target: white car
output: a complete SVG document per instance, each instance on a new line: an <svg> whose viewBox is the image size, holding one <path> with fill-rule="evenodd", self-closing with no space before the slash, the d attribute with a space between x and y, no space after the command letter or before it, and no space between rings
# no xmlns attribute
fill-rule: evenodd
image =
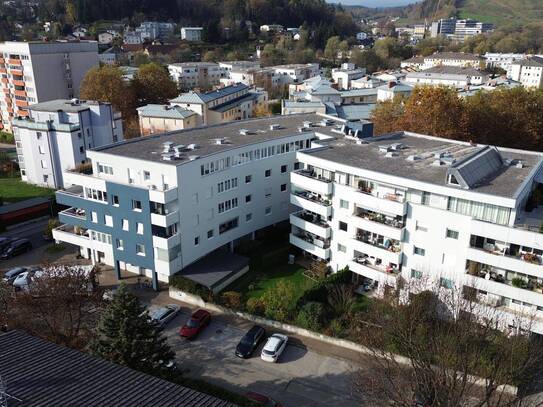
<svg viewBox="0 0 543 407"><path fill-rule="evenodd" d="M261 359L267 362L277 362L280 356L285 349L288 341L288 336L281 334L276 333L272 335L268 338L266 343L261 353Z"/></svg>
<svg viewBox="0 0 543 407"><path fill-rule="evenodd" d="M28 291L30 285L34 279L39 277L43 274L42 270L36 269L38 270L30 270L19 274L15 279L12 284L15 290L21 290Z"/></svg>
<svg viewBox="0 0 543 407"><path fill-rule="evenodd" d="M165 306L155 310L150 315L151 320L157 322L160 327L164 326L178 314L180 310L180 306L175 304L169 304Z"/></svg>

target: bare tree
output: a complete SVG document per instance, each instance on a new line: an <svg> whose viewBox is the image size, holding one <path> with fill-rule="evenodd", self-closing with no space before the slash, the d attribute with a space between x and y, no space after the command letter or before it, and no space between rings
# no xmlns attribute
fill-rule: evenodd
<svg viewBox="0 0 543 407"><path fill-rule="evenodd" d="M74 347L84 347L92 333L98 318L98 310L102 302L102 293L97 287L95 271L84 267L73 267L60 266L56 267L48 267L37 273L30 282L27 289L18 293L11 298L9 306L8 326L21 329L63 345Z"/></svg>
<svg viewBox="0 0 543 407"><path fill-rule="evenodd" d="M480 406L513 406L528 405L523 393L515 391L517 386L521 387L534 381L541 364L543 354L541 344L529 334L530 316L522 316L523 329L510 329L500 310L478 303L476 290L443 287L438 284L411 284L402 288L403 296L391 296L381 301L372 302L362 321L358 321L359 340L370 348L367 367L357 374L356 389L372 406L437 406L441 407Z"/></svg>

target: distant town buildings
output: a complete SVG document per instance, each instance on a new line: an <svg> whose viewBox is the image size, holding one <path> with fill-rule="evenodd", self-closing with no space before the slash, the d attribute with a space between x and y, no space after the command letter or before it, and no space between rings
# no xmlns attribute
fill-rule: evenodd
<svg viewBox="0 0 543 407"><path fill-rule="evenodd" d="M362 78L366 73L366 68L357 68L354 64L350 63L343 63L340 68L333 68L331 74L333 82L336 84L338 89L351 89L351 81Z"/></svg>
<svg viewBox="0 0 543 407"><path fill-rule="evenodd" d="M472 85L480 85L484 83L488 80L488 75L483 71L470 67L465 67L445 66L437 66L424 70L416 72L410 72L406 74L405 81L406 83L416 85L439 85L452 86L456 88L461 88Z"/></svg>
<svg viewBox="0 0 543 407"><path fill-rule="evenodd" d="M487 68L500 68L507 72L511 71L511 66L513 62L525 59L527 54L509 53L486 53L484 56Z"/></svg>
<svg viewBox="0 0 543 407"><path fill-rule="evenodd" d="M8 42L0 43L0 74L1 78L0 87L0 129L11 130L11 123L14 118L29 116L28 106L37 103L57 99L70 99L78 96L81 81L89 69L98 65L98 46L96 41L80 41L78 42Z"/></svg>
<svg viewBox="0 0 543 407"><path fill-rule="evenodd" d="M174 81L178 83L180 88L188 90L198 87L201 88L209 88L218 85L221 79L224 75L220 68L219 64L210 62L187 62L183 63L168 64L168 68L169 72Z"/></svg>
<svg viewBox="0 0 543 407"><path fill-rule="evenodd" d="M201 41L202 39L203 27L182 27L181 30L181 38L182 40L191 41Z"/></svg>
<svg viewBox="0 0 543 407"><path fill-rule="evenodd" d="M58 189L68 186L64 179L64 172L86 162L87 158L86 152L90 149L117 142L123 139L122 123L120 113L115 113L109 103L61 99L35 104L28 109L29 113L28 117L14 119L12 124L22 181Z"/></svg>
<svg viewBox="0 0 543 407"><path fill-rule="evenodd" d="M284 31L284 27L282 25L278 24L267 24L265 25L261 25L260 27L260 31L263 32L275 32L279 33Z"/></svg>
<svg viewBox="0 0 543 407"><path fill-rule="evenodd" d="M171 23L163 22L148 21L142 23L132 31L128 30L123 34L124 43L129 44L140 44L146 41L152 41L156 39L163 40L167 37L174 34L175 24Z"/></svg>
<svg viewBox="0 0 543 407"><path fill-rule="evenodd" d="M432 37L438 37L440 36L445 37L457 42L462 42L474 36L486 33L492 31L494 28L493 24L482 22L470 19L463 19L459 20L452 18L448 19L441 19L432 23L430 31Z"/></svg>
<svg viewBox="0 0 543 407"><path fill-rule="evenodd" d="M418 69L426 69L438 66L469 67L478 69L484 66L484 58L474 54L458 52L443 52L441 53L437 53L424 57L417 57L406 60L401 63L402 68L414 67Z"/></svg>

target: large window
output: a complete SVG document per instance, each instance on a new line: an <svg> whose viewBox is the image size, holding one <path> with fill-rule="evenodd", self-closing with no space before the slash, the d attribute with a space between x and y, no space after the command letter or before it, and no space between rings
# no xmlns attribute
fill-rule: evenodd
<svg viewBox="0 0 543 407"><path fill-rule="evenodd" d="M470 216L476 219L504 225L508 224L510 216L511 209L494 205L452 197L448 197L448 202L447 209L454 212Z"/></svg>
<svg viewBox="0 0 543 407"><path fill-rule="evenodd" d="M222 234L228 231L237 227L238 227L239 222L239 218L237 217L235 218L230 220L219 225L219 234Z"/></svg>

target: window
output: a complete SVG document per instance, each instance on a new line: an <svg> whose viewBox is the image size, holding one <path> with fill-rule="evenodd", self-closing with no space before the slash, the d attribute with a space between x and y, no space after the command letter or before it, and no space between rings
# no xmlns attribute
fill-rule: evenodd
<svg viewBox="0 0 543 407"><path fill-rule="evenodd" d="M428 230L428 228L422 222L418 221L416 221L416 230L424 232L427 232Z"/></svg>
<svg viewBox="0 0 543 407"><path fill-rule="evenodd" d="M42 133L40 132L36 132L37 139L40 140L42 137Z"/></svg>
<svg viewBox="0 0 543 407"><path fill-rule="evenodd" d="M285 192L287 189L287 184L281 184L280 189L281 192Z"/></svg>
<svg viewBox="0 0 543 407"><path fill-rule="evenodd" d="M44 147L40 145L39 144L38 149L40 154L45 154Z"/></svg>
<svg viewBox="0 0 543 407"><path fill-rule="evenodd" d="M48 182L48 175L43 175L43 182L46 183Z"/></svg>
<svg viewBox="0 0 543 407"><path fill-rule="evenodd" d="M457 240L459 236L459 232L454 230L448 229L446 231L446 238L456 239Z"/></svg>
<svg viewBox="0 0 543 407"><path fill-rule="evenodd" d="M115 195L112 195L112 204L113 206L117 206L118 208L119 204L119 196Z"/></svg>
<svg viewBox="0 0 543 407"><path fill-rule="evenodd" d="M424 256L425 256L425 249L414 246L414 248L413 253L417 255Z"/></svg>
<svg viewBox="0 0 543 407"><path fill-rule="evenodd" d="M41 160L41 168L45 169L48 168L47 161L43 160Z"/></svg>
<svg viewBox="0 0 543 407"><path fill-rule="evenodd" d="M411 278L417 279L421 279L422 277L422 272L414 269L411 269Z"/></svg>
<svg viewBox="0 0 543 407"><path fill-rule="evenodd" d="M337 247L337 249L339 252L346 253L347 249L345 248L347 247L341 244L338 244Z"/></svg>
<svg viewBox="0 0 543 407"><path fill-rule="evenodd" d="M221 193L227 191L231 189L237 188L238 184L238 178L232 178L217 184L217 193Z"/></svg>
<svg viewBox="0 0 543 407"><path fill-rule="evenodd" d="M270 206L269 206L265 208L265 215L270 215L272 211L272 207Z"/></svg>
<svg viewBox="0 0 543 407"><path fill-rule="evenodd" d="M294 162L294 170L296 170L300 169L300 164L301 164L300 162L296 162L295 164Z"/></svg>
<svg viewBox="0 0 543 407"><path fill-rule="evenodd" d="M345 200L341 199L340 200L340 208L345 209L349 209L349 202Z"/></svg>
<svg viewBox="0 0 543 407"><path fill-rule="evenodd" d="M429 205L430 203L430 193L425 191L422 192L421 200L421 204L424 205Z"/></svg>
<svg viewBox="0 0 543 407"><path fill-rule="evenodd" d="M207 238L209 239L213 238L214 234L214 230L212 229L210 230L208 230L207 234Z"/></svg>
<svg viewBox="0 0 543 407"><path fill-rule="evenodd" d="M144 227L142 223L137 222L136 225L136 230L137 234L138 234L142 235L143 233Z"/></svg>
<svg viewBox="0 0 543 407"><path fill-rule="evenodd" d="M340 221L339 222L339 229L343 231L347 231L348 229L348 227L347 223Z"/></svg>
<svg viewBox="0 0 543 407"><path fill-rule="evenodd" d="M84 147L82 146L80 146L79 150L82 155L84 152Z"/></svg>
<svg viewBox="0 0 543 407"><path fill-rule="evenodd" d="M91 220L93 223L97 223L98 221L97 217L97 213L93 211L91 213Z"/></svg>
<svg viewBox="0 0 543 407"><path fill-rule="evenodd" d="M232 199L222 202L218 204L218 212L219 214L230 210L238 207L238 198L232 198Z"/></svg>
<svg viewBox="0 0 543 407"><path fill-rule="evenodd" d="M288 166L286 165L282 165L281 168L281 173L286 173L287 171Z"/></svg>
<svg viewBox="0 0 543 407"><path fill-rule="evenodd" d="M126 231L129 231L129 223L127 219L122 219L122 229Z"/></svg>
<svg viewBox="0 0 543 407"><path fill-rule="evenodd" d="M98 172L101 173L111 175L113 175L113 170L112 166L102 164L98 163L97 168L98 166ZM90 148L91 148L90 144L89 147Z"/></svg>
<svg viewBox="0 0 543 407"><path fill-rule="evenodd" d="M123 244L124 246L124 244L122 239L116 239L116 248L119 250L124 250Z"/></svg>
<svg viewBox="0 0 543 407"><path fill-rule="evenodd" d="M135 211L140 211L142 210L142 206L141 201L137 200L132 200L132 209Z"/></svg>
<svg viewBox="0 0 543 407"><path fill-rule="evenodd" d="M454 285L452 280L450 279L441 277L440 280L440 286L447 289L452 289Z"/></svg>
<svg viewBox="0 0 543 407"><path fill-rule="evenodd" d="M199 236L196 236L194 239L194 245L197 246L199 245Z"/></svg>
<svg viewBox="0 0 543 407"><path fill-rule="evenodd" d="M136 244L136 254L141 256L145 256L145 246L141 244L137 243L139 244Z"/></svg>
<svg viewBox="0 0 543 407"><path fill-rule="evenodd" d="M143 171L143 176L144 180L148 181L149 179L150 181L150 172L148 171Z"/></svg>
<svg viewBox="0 0 543 407"><path fill-rule="evenodd" d="M248 222L252 220L252 213L248 213L247 215L246 213L246 222Z"/></svg>
<svg viewBox="0 0 543 407"><path fill-rule="evenodd" d="M113 226L113 219L111 215L106 215L104 216L105 220L105 225L111 227Z"/></svg>
<svg viewBox="0 0 543 407"><path fill-rule="evenodd" d="M246 175L245 178L245 183L251 183L252 181L252 175Z"/></svg>
<svg viewBox="0 0 543 407"><path fill-rule="evenodd" d="M252 195L248 194L250 195L246 195L245 197L245 201L246 203L250 203L252 200Z"/></svg>
<svg viewBox="0 0 543 407"><path fill-rule="evenodd" d="M271 169L267 169L266 171L265 169L265 177L270 177L271 175Z"/></svg>
<svg viewBox="0 0 543 407"><path fill-rule="evenodd" d="M219 234L222 234L237 227L238 227L239 222L239 218L237 217L235 218L230 220L219 225Z"/></svg>

